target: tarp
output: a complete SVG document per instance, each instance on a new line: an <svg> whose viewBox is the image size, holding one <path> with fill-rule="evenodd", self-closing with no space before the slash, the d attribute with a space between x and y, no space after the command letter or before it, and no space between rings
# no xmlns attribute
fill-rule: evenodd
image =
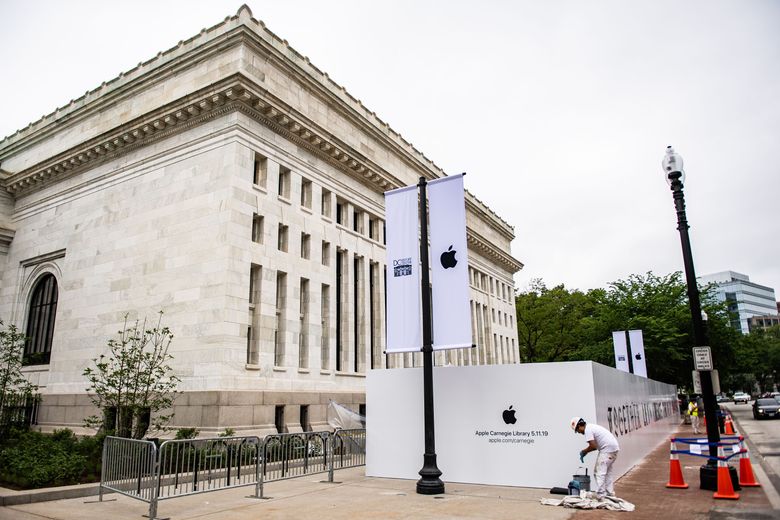
<svg viewBox="0 0 780 520"><path fill-rule="evenodd" d="M328 425L335 429L361 429L365 427L365 417L331 400L328 405L326 413L326 418Z"/></svg>

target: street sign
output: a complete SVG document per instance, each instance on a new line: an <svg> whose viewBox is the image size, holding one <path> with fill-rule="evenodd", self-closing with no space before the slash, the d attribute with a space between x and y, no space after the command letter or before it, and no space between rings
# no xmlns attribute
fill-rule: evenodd
<svg viewBox="0 0 780 520"><path fill-rule="evenodd" d="M701 381L700 375L698 371L692 371L693 383L693 393L696 394L700 395L704 392L702 392Z"/></svg>
<svg viewBox="0 0 780 520"><path fill-rule="evenodd" d="M701 385L701 376L698 370L692 371L693 387L693 392L700 395L703 393ZM713 369L711 372L713 390L713 394L717 395L721 393L718 371Z"/></svg>
<svg viewBox="0 0 780 520"><path fill-rule="evenodd" d="M708 371L713 370L713 365L710 347L706 346L702 347L693 347L694 368L697 370Z"/></svg>

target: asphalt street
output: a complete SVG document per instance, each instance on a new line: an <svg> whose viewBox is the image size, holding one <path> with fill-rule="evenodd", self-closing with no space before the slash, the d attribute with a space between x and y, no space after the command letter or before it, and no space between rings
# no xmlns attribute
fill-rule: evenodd
<svg viewBox="0 0 780 520"><path fill-rule="evenodd" d="M780 498L780 417L769 419L756 420L752 417L752 401L748 404L723 403L723 408L729 410L737 424L738 432L747 439L748 446L753 464L759 463L769 478L774 487L776 493Z"/></svg>

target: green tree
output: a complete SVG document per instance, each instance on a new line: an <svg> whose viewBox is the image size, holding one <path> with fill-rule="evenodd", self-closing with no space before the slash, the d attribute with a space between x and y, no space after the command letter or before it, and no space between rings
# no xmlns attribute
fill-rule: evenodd
<svg viewBox="0 0 780 520"><path fill-rule="evenodd" d="M173 414L158 413L171 408L180 380L174 375L169 363L172 358L169 348L174 336L168 327L162 327L162 310L156 326L148 328L146 320L129 324L126 315L123 329L117 333L119 338L108 340L108 355L103 354L92 360L94 365L85 369L83 373L89 383L90 400L103 412L102 417L92 416L85 419L85 424L122 437L142 438L151 424L156 429L164 431Z"/></svg>
<svg viewBox="0 0 780 520"><path fill-rule="evenodd" d="M772 391L777 381L777 376L780 369L780 327L776 326L767 330L759 329L741 337L734 354L734 368L727 380L730 387L735 390L741 390L750 393L757 385L760 392Z"/></svg>
<svg viewBox="0 0 780 520"><path fill-rule="evenodd" d="M593 289L586 293L576 290L570 291L559 285L549 291L541 280L534 280L528 291L518 294L516 301L517 319L521 361L590 360L614 367L612 331L642 329L649 377L681 386L691 387L693 333L686 286L679 271L662 277L649 272L610 283L606 289ZM732 364L738 333L729 327L728 314L724 305L715 301L709 288L701 290L701 298L708 317L709 342L716 361L728 371Z"/></svg>
<svg viewBox="0 0 780 520"><path fill-rule="evenodd" d="M582 320L593 312L591 300L580 291L569 291L561 284L549 290L541 280L536 279L532 281L528 291L518 294L516 298L516 307L520 360L524 362L545 362L567 360L580 345L581 330L583 325Z"/></svg>
<svg viewBox="0 0 780 520"><path fill-rule="evenodd" d="M26 337L12 324L6 327L0 319L0 430L18 419L14 416L20 410L20 405L27 402L34 397L37 387L28 381L21 372L23 351Z"/></svg>

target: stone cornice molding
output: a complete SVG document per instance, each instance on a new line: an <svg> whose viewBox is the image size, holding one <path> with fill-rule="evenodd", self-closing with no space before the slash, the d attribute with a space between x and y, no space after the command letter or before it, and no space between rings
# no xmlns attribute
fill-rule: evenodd
<svg viewBox="0 0 780 520"><path fill-rule="evenodd" d="M472 230L470 228L467 232L467 243L470 248L482 255L492 260L512 273L517 272L523 268L523 264L510 255L492 245L489 241Z"/></svg>
<svg viewBox="0 0 780 520"><path fill-rule="evenodd" d="M342 170L379 191L385 191L401 185L399 180L332 135L241 75L237 74L212 86L136 119L112 131L74 147L50 159L7 177L2 183L6 190L16 196L41 188L61 179L93 167L156 141L233 111L240 111Z"/></svg>

